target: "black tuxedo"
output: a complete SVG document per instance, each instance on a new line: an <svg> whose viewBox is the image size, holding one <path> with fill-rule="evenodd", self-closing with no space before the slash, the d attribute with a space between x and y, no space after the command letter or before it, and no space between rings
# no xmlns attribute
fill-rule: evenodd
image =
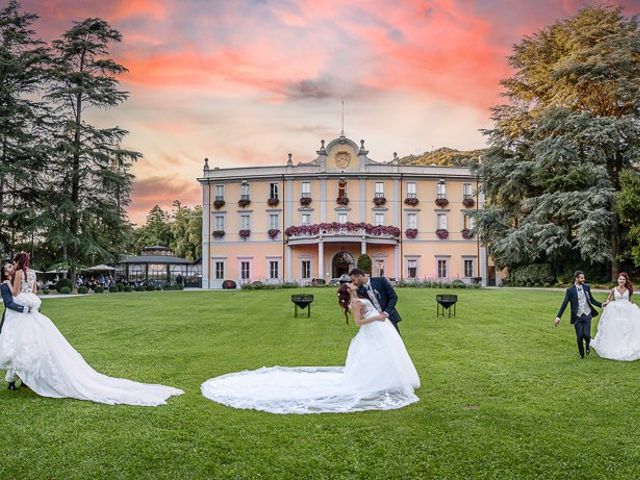
<svg viewBox="0 0 640 480"><path fill-rule="evenodd" d="M591 319L599 313L594 307L594 305L602 308L602 304L593 298L589 286L585 284L581 285L590 311L588 314L578 315L579 311L579 297L578 290L575 284L566 290L564 299L556 317L561 318L568 304L570 304L571 310L571 323L575 326L578 349L581 357L584 357L584 353L583 340L586 345L587 351L589 350L589 345L591 337Z"/></svg>
<svg viewBox="0 0 640 480"><path fill-rule="evenodd" d="M369 280L370 287L382 311L387 313L389 315L389 319L399 333L398 323L402 320L396 308L398 297L390 282L384 277L371 277ZM365 298L370 298L366 284L359 288L359 294Z"/></svg>
<svg viewBox="0 0 640 480"><path fill-rule="evenodd" d="M18 312L23 313L26 309L26 307L18 304L13 301L13 297L10 290L8 285L3 282L0 286L0 290L2 299L4 304L4 309L1 321L0 322L0 332L2 331L2 327L4 323L5 317L6 309L11 309Z"/></svg>

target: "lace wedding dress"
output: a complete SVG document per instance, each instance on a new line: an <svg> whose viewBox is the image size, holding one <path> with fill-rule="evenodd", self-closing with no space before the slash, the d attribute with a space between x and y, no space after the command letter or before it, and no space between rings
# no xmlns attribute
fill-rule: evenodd
<svg viewBox="0 0 640 480"><path fill-rule="evenodd" d="M146 406L164 405L169 397L182 394L182 390L161 385L145 384L123 379L109 377L95 371L67 341L49 318L38 312L41 301L32 291L36 280L34 271L28 270L20 291L14 301L21 305L32 307L32 313L23 313L7 310L3 329L0 335L0 369L13 370L30 389L42 396L58 398L66 397L108 404L124 404Z"/></svg>
<svg viewBox="0 0 640 480"><path fill-rule="evenodd" d="M615 287L614 292L615 300L607 305L603 310L595 338L590 345L595 349L600 357L615 360L632 361L640 359L640 308L629 301L629 292L625 291L622 295Z"/></svg>
<svg viewBox="0 0 640 480"><path fill-rule="evenodd" d="M253 409L282 414L298 414L397 409L418 401L413 389L420 387L419 377L400 336L389 321L377 321L361 326L349 347L345 367L284 367L278 366L228 374L208 380L201 385L202 394L208 399L236 408ZM379 314L370 301L361 299L366 308L364 316L367 318Z"/></svg>

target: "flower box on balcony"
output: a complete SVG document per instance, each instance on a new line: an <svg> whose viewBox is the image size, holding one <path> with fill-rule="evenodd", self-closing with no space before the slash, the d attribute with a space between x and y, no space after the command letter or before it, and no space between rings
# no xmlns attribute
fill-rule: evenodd
<svg viewBox="0 0 640 480"><path fill-rule="evenodd" d="M472 208L475 204L475 202L473 198L464 198L463 201L463 205L467 208Z"/></svg>
<svg viewBox="0 0 640 480"><path fill-rule="evenodd" d="M242 208L244 208L251 204L251 200L247 198L243 198L238 201L238 205Z"/></svg>
<svg viewBox="0 0 640 480"><path fill-rule="evenodd" d="M374 203L376 207L381 207L385 205L387 201L385 197L374 197L373 202Z"/></svg>
<svg viewBox="0 0 640 480"><path fill-rule="evenodd" d="M213 231L212 236L217 239L223 238L225 235L225 231L223 230L215 230L217 231Z"/></svg>
<svg viewBox="0 0 640 480"><path fill-rule="evenodd" d="M405 231L405 236L409 239L414 239L416 238L418 234L418 230L414 228L410 228Z"/></svg>
<svg viewBox="0 0 640 480"><path fill-rule="evenodd" d="M470 239L474 237L472 230L464 228L461 232L463 238L466 239Z"/></svg>
<svg viewBox="0 0 640 480"><path fill-rule="evenodd" d="M409 197L404 200L405 205L413 207L417 206L419 202L418 198L414 197Z"/></svg>
<svg viewBox="0 0 640 480"><path fill-rule="evenodd" d="M218 210L224 206L225 206L226 203L225 200L215 200L213 205L216 210Z"/></svg>
<svg viewBox="0 0 640 480"><path fill-rule="evenodd" d="M312 198L310 197L302 197L301 196L300 201L301 206L306 207L308 207L312 202Z"/></svg>
<svg viewBox="0 0 640 480"><path fill-rule="evenodd" d="M247 229L242 229L244 230L240 230L239 233L240 238L245 239L245 240L250 236L251 232L251 231Z"/></svg>
<svg viewBox="0 0 640 480"><path fill-rule="evenodd" d="M393 226L375 225L362 222L360 223L354 223L350 222L344 223L332 222L334 223L325 223L310 225L291 226L286 229L285 233L288 237L317 235L321 232L325 234L340 233L351 234L363 232L369 235L376 236L386 236L399 237L402 231L397 227Z"/></svg>
<svg viewBox="0 0 640 480"><path fill-rule="evenodd" d="M435 200L435 204L439 207L442 208L446 207L449 203L448 199L444 198L438 198Z"/></svg>
<svg viewBox="0 0 640 480"><path fill-rule="evenodd" d="M343 206L347 206L349 203L349 198L345 196L341 197L338 197L335 202L339 205Z"/></svg>
<svg viewBox="0 0 640 480"><path fill-rule="evenodd" d="M269 199L268 197L267 203L269 207L275 207L279 205L279 199L277 198L270 197Z"/></svg>
<svg viewBox="0 0 640 480"><path fill-rule="evenodd" d="M268 232L268 234L271 239L275 239L280 233L280 230L278 229L269 229Z"/></svg>
<svg viewBox="0 0 640 480"><path fill-rule="evenodd" d="M436 234L439 239L443 239L443 240L448 238L449 234L448 230L444 229L437 229L436 232Z"/></svg>

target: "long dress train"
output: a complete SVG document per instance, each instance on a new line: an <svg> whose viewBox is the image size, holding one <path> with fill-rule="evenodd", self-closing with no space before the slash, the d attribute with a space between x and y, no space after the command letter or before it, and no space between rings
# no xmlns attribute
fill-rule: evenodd
<svg viewBox="0 0 640 480"><path fill-rule="evenodd" d="M228 374L207 380L201 385L202 394L213 401L237 408L252 409L281 414L297 414L397 409L420 400L413 391L421 385L417 372L398 333L389 321L377 321L361 326L349 347L345 367L284 367L278 366ZM369 300L361 300L366 308L364 316L368 318L379 313Z"/></svg>
<svg viewBox="0 0 640 480"><path fill-rule="evenodd" d="M0 338L0 369L11 370L36 393L45 397L62 398L66 397L108 404L124 404L146 406L164 405L169 397L183 394L182 390L162 385L146 384L124 379L108 377L95 371L69 343L49 318L37 311L42 301L32 292L35 276L34 271L28 271L26 278L23 282L22 291L15 299L16 303L33 307L32 313L21 313L10 310L6 312L5 323Z"/></svg>

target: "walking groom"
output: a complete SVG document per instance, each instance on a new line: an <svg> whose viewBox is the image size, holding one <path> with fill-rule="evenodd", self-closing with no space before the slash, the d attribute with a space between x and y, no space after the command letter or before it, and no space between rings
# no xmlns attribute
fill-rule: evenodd
<svg viewBox="0 0 640 480"><path fill-rule="evenodd" d="M390 321L399 333L398 323L402 319L395 308L398 298L390 282L384 277L370 277L360 270L356 268L351 270L350 275L353 284L358 287L358 293L366 294L376 308L381 312L386 313Z"/></svg>
<svg viewBox="0 0 640 480"><path fill-rule="evenodd" d="M576 271L574 275L575 284L566 290L564 299L561 306L554 323L556 327L560 324L560 320L569 302L571 307L571 324L575 326L577 344L580 357L584 359L586 350L586 355L590 355L591 323L592 318L598 314L593 305L603 308L603 304L594 299L590 291L589 287L585 282L585 274L581 271Z"/></svg>

